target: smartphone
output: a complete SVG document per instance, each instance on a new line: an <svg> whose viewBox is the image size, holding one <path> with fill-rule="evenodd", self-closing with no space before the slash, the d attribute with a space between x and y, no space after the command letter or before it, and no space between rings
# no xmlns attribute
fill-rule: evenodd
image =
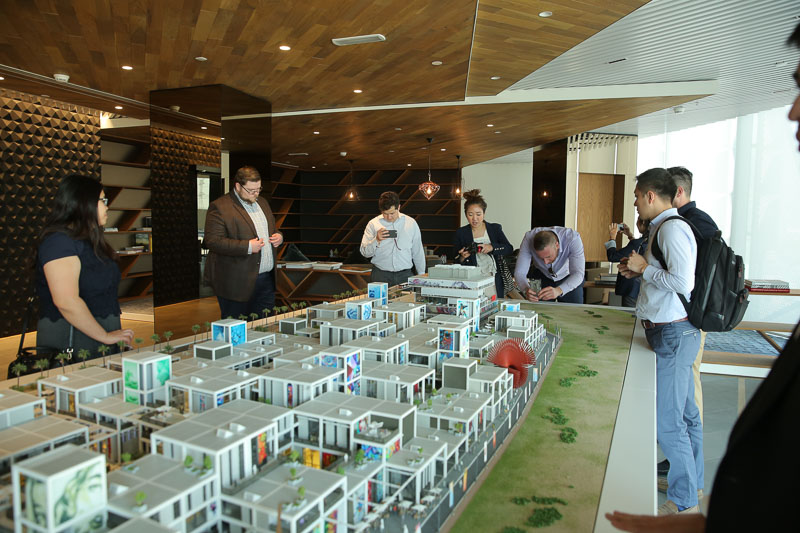
<svg viewBox="0 0 800 533"><path fill-rule="evenodd" d="M618 225L617 223L618 231L624 231L625 227L626 226L622 223L619 223Z"/></svg>
<svg viewBox="0 0 800 533"><path fill-rule="evenodd" d="M397 230L395 229L387 229L388 234L387 237L388 238L397 238Z"/></svg>

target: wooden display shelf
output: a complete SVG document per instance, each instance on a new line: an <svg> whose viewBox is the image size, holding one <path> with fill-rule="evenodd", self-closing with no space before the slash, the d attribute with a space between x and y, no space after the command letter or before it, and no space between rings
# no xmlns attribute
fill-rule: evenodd
<svg viewBox="0 0 800 533"><path fill-rule="evenodd" d="M367 287L371 273L371 269L365 272L344 272L335 270L293 269L281 268L276 272L277 283L276 292L278 297L285 302L310 301L320 302L333 300L333 295L346 291L363 289ZM344 264L342 268L348 268Z"/></svg>
<svg viewBox="0 0 800 533"><path fill-rule="evenodd" d="M141 163L135 162L102 160L99 162L103 165L118 166L134 168L145 169L150 169L150 165L149 161Z"/></svg>
<svg viewBox="0 0 800 533"><path fill-rule="evenodd" d="M125 293L119 297L119 301L123 302L146 297L149 296L152 291L153 283L152 275L147 277L140 277L134 278L132 285Z"/></svg>

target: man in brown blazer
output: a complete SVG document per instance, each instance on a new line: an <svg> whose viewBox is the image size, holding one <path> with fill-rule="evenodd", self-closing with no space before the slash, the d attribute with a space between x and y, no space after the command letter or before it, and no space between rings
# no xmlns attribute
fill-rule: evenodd
<svg viewBox="0 0 800 533"><path fill-rule="evenodd" d="M261 177L257 169L251 166L244 166L237 171L234 177L234 189L210 204L206 217L204 244L210 251L206 260L204 280L211 285L218 299L222 318L233 317L255 313L261 315L264 309L273 309L275 301L275 255L272 249L283 244L283 235L276 230L274 216L265 198L261 197Z"/></svg>

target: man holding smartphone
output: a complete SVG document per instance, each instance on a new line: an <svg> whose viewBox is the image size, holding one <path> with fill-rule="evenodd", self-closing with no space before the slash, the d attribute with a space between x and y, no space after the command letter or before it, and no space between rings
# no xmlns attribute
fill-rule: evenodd
<svg viewBox="0 0 800 533"><path fill-rule="evenodd" d="M553 301L572 303L583 303L583 287L585 267L584 249L579 232L569 228L554 226L534 228L525 235L521 244L514 275L516 281L526 299L533 301ZM541 281L541 288L538 292L530 288L528 276Z"/></svg>
<svg viewBox="0 0 800 533"><path fill-rule="evenodd" d="M381 194L379 201L379 207L381 214L370 221L365 229L360 248L361 255L370 259L373 266L370 281L375 282L385 282L392 286L406 282L409 277L414 275L413 266L418 275L424 274L426 267L424 250L421 241L421 235L418 225L414 219L399 212L400 200L396 192L388 191Z"/></svg>

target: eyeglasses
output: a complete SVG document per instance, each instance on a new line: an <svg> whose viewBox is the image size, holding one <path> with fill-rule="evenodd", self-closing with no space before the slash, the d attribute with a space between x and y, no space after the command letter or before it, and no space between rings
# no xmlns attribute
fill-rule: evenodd
<svg viewBox="0 0 800 533"><path fill-rule="evenodd" d="M256 189L249 189L243 186L240 187L245 191L250 194L259 194L263 189L264 188L260 187Z"/></svg>
<svg viewBox="0 0 800 533"><path fill-rule="evenodd" d="M103 203L106 206L108 206L109 200L107 197L104 197L99 199L99 201Z"/></svg>

